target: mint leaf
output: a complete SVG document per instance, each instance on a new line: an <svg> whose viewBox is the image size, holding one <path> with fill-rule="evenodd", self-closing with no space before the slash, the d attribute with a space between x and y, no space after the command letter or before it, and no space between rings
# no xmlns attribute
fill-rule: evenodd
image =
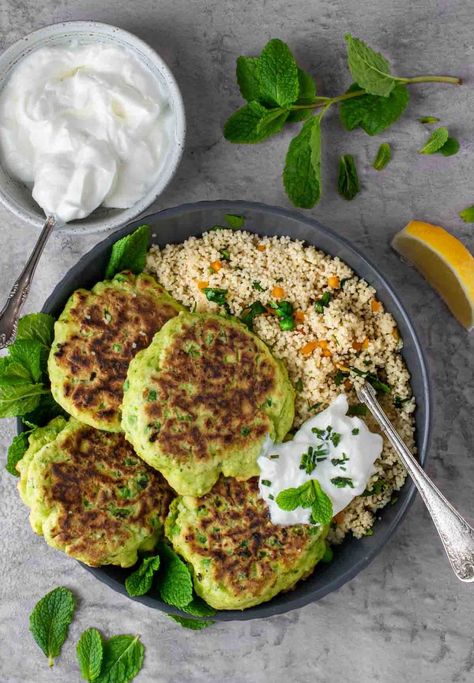
<svg viewBox="0 0 474 683"><path fill-rule="evenodd" d="M292 511L300 506L300 502L299 489L294 487L280 491L277 496L275 500L280 509L287 511Z"/></svg>
<svg viewBox="0 0 474 683"><path fill-rule="evenodd" d="M191 600L191 602L184 607L181 607L182 611L183 611L196 617L202 617L213 616L217 611L209 605L203 600L196 596Z"/></svg>
<svg viewBox="0 0 474 683"><path fill-rule="evenodd" d="M396 80L401 80L391 75L389 62L380 54L376 52L360 39L352 37L350 34L346 34L345 38L347 45L348 62L349 68L354 80L366 91L370 94L387 97L394 88Z"/></svg>
<svg viewBox="0 0 474 683"><path fill-rule="evenodd" d="M444 145L447 142L449 135L448 129L445 127L440 127L432 132L432 133L425 144L417 153L424 154L432 154L438 152Z"/></svg>
<svg viewBox="0 0 474 683"><path fill-rule="evenodd" d="M42 384L22 383L4 383L4 376L0 376L0 418L8 417L23 416L28 414L37 408L40 402L41 396L50 392Z"/></svg>
<svg viewBox="0 0 474 683"><path fill-rule="evenodd" d="M48 351L52 343L54 336L54 319L51 315L44 313L34 313L23 316L19 321L16 340L31 340L40 342Z"/></svg>
<svg viewBox="0 0 474 683"><path fill-rule="evenodd" d="M458 140L449 136L447 140L444 145L437 151L447 157L457 154L460 148L460 144Z"/></svg>
<svg viewBox="0 0 474 683"><path fill-rule="evenodd" d="M316 86L312 76L297 67L299 87L298 98L294 104L297 105L308 105L314 103L316 96ZM290 111L287 121L290 122L298 122L306 119L313 115L313 110L311 108L298 110Z"/></svg>
<svg viewBox="0 0 474 683"><path fill-rule="evenodd" d="M127 269L135 274L141 273L144 269L146 262L146 256L151 237L151 229L149 225L142 225L132 233L120 239L112 246L111 255L105 273L105 278L110 279L116 274Z"/></svg>
<svg viewBox="0 0 474 683"><path fill-rule="evenodd" d="M136 597L148 593L152 586L154 575L158 570L160 565L160 557L158 555L150 557L144 558L139 568L127 577L125 581L125 587L129 596Z"/></svg>
<svg viewBox="0 0 474 683"><path fill-rule="evenodd" d="M14 476L19 477L19 473L16 468L17 463L21 460L29 445L27 432L22 432L14 437L8 449L6 468L9 473Z"/></svg>
<svg viewBox="0 0 474 683"><path fill-rule="evenodd" d="M309 104L313 103L316 97L316 86L314 80L311 75L301 69L302 68L297 67L298 79L299 86L297 104Z"/></svg>
<svg viewBox="0 0 474 683"><path fill-rule="evenodd" d="M341 196L348 200L352 200L356 196L360 189L357 171L354 159L352 155L343 155L340 159L339 163L338 184L338 191Z"/></svg>
<svg viewBox="0 0 474 683"><path fill-rule="evenodd" d="M162 544L159 549L161 560L161 566L158 579L158 587L161 598L168 604L180 608L185 608L193 599L193 584L190 571L185 563L181 559L169 546Z"/></svg>
<svg viewBox="0 0 474 683"><path fill-rule="evenodd" d="M144 654L144 647L138 636L126 635L118 635L110 638L103 643L103 658L101 670L99 676L94 679L95 683L129 683L139 672L143 666Z"/></svg>
<svg viewBox="0 0 474 683"><path fill-rule="evenodd" d="M14 362L21 364L28 372L30 380L34 383L41 380L43 373L46 369L48 350L40 341L29 339L17 339L14 344L9 347L9 357Z"/></svg>
<svg viewBox="0 0 474 683"><path fill-rule="evenodd" d="M339 108L341 122L347 130L352 130L359 126L368 134L372 136L381 133L396 121L404 111L409 101L409 92L405 85L397 84L387 97L383 97L367 94L342 101ZM346 93L356 92L361 89L358 83L353 83Z"/></svg>
<svg viewBox="0 0 474 683"><path fill-rule="evenodd" d="M75 601L72 592L64 587L57 587L42 598L35 606L29 617L29 628L35 640L44 653L48 657L49 665L53 667L54 659L59 655L62 646L67 636L69 626L72 620L75 609Z"/></svg>
<svg viewBox="0 0 474 683"><path fill-rule="evenodd" d="M311 508L311 521L320 524L326 524L331 521L333 514L333 509L331 500L322 489L317 479L312 479L305 482L297 488L291 488L281 491L275 499L279 507L284 510L289 511L296 509L298 507Z"/></svg>
<svg viewBox="0 0 474 683"><path fill-rule="evenodd" d="M329 524L333 516L333 509L332 502L328 495L323 491L317 479L313 479L311 482L314 488L314 492L315 496L314 501L311 506L311 517L312 521L321 524Z"/></svg>
<svg viewBox="0 0 474 683"><path fill-rule="evenodd" d="M235 112L227 121L224 126L224 135L227 140L233 143L251 144L261 142L265 139L281 130L288 116L288 111L280 108L272 109L267 109L258 102L252 101Z"/></svg>
<svg viewBox="0 0 474 683"><path fill-rule="evenodd" d="M431 124L439 122L441 120L437 117L433 116L424 116L419 118L418 117L418 121L423 124Z"/></svg>
<svg viewBox="0 0 474 683"><path fill-rule="evenodd" d="M240 215L230 214L226 214L225 219L231 229L239 229L243 227L245 223L245 217Z"/></svg>
<svg viewBox="0 0 474 683"><path fill-rule="evenodd" d="M254 101L259 101L261 97L259 67L259 57L250 57L240 56L237 60L236 74L238 83L242 96L247 102Z"/></svg>
<svg viewBox="0 0 474 683"><path fill-rule="evenodd" d="M21 363L14 361L11 357L7 356L8 357L0 357L0 385L25 384L31 383L31 374L28 368Z"/></svg>
<svg viewBox="0 0 474 683"><path fill-rule="evenodd" d="M474 205L473 205L459 212L459 215L462 220L466 223L470 223L474 222Z"/></svg>
<svg viewBox="0 0 474 683"><path fill-rule="evenodd" d="M204 620L194 619L177 615L168 615L170 618L183 627L193 630L201 630L206 628L214 624L215 622L211 620Z"/></svg>
<svg viewBox="0 0 474 683"><path fill-rule="evenodd" d="M321 188L320 183L321 139L320 117L312 117L303 126L300 132L290 143L283 173L284 186L288 196L295 206L302 208L311 208L319 201Z"/></svg>
<svg viewBox="0 0 474 683"><path fill-rule="evenodd" d="M260 92L262 97L267 100L278 106L283 107L297 101L299 90L299 83L297 66L294 58L286 43L278 39L274 39L269 41L262 51L259 60Z"/></svg>
<svg viewBox="0 0 474 683"><path fill-rule="evenodd" d="M89 628L82 633L76 647L76 653L83 679L89 682L97 679L100 674L103 656L103 644L101 635L97 629L93 628Z"/></svg>
<svg viewBox="0 0 474 683"><path fill-rule="evenodd" d="M391 160L391 146L387 143L382 143L379 148L376 156L373 163L373 168L378 171L383 170Z"/></svg>
<svg viewBox="0 0 474 683"><path fill-rule="evenodd" d="M299 496L299 503L301 507L307 508L312 506L316 499L316 490L312 482L317 480L309 480L303 484L298 488Z"/></svg>

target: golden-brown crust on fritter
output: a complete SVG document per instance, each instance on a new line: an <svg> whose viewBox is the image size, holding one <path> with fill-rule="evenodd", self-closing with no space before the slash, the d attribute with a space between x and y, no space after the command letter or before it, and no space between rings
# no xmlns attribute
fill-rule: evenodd
<svg viewBox="0 0 474 683"><path fill-rule="evenodd" d="M68 320L72 320L72 331L64 341L58 341L53 350L53 361L61 377L55 398L61 402L67 411L86 422L85 415L90 413L93 417L90 423L98 427L115 431L120 429L120 407L123 396L123 386L130 361L142 349L149 345L155 333L171 318L177 315L177 310L167 302L156 300L164 291L150 276L134 276L128 273L122 273L120 282L101 283L100 291L77 290L72 296L67 309Z"/></svg>
<svg viewBox="0 0 474 683"><path fill-rule="evenodd" d="M272 524L268 508L258 493L258 477L242 482L235 479L221 477L210 493L196 500L196 514L193 518L194 525L180 531L190 555L210 559L212 579L217 585L223 585L231 593L238 596L242 591L254 595L261 594L272 579L278 565L279 571L291 569L297 564L303 554L314 542L315 529L305 525L281 526Z"/></svg>
<svg viewBox="0 0 474 683"><path fill-rule="evenodd" d="M111 434L82 425L69 434L60 445L62 461L49 464L48 485L44 487L44 506L59 511L54 526L50 531L56 546L64 547L69 554L82 558L93 567L106 563L114 552L118 552L129 543L134 533L138 530L142 536L151 536L164 521L174 493L160 474L151 468L138 457L122 434Z"/></svg>
<svg viewBox="0 0 474 683"><path fill-rule="evenodd" d="M157 442L164 452L172 454L177 463L181 460L188 460L190 452L196 461L205 461L211 458L210 450L222 449L241 440L243 445L249 437L256 441L269 432L269 421L261 407L275 387L275 365L263 354L254 341L238 324L223 326L216 317L203 317L186 326L167 349L160 374L152 375L152 385L157 388L155 401L146 396L145 411L150 427L149 442Z"/></svg>

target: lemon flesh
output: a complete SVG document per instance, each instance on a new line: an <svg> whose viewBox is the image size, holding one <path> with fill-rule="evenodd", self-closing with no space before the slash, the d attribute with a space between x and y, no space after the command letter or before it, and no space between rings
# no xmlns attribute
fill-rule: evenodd
<svg viewBox="0 0 474 683"><path fill-rule="evenodd" d="M402 257L415 266L442 298L458 321L468 330L472 330L474 326L474 259L466 247L455 237L441 227L418 221L411 221L403 230L396 234L392 242L392 246Z"/></svg>

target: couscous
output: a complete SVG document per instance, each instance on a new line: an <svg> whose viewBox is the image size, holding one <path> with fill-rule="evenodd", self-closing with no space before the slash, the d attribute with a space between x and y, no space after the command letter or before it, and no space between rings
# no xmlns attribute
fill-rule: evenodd
<svg viewBox="0 0 474 683"><path fill-rule="evenodd" d="M164 248L153 246L148 255L147 269L174 298L193 311L226 311L251 323L254 331L286 365L297 393L295 428L329 404L342 392L346 394L353 413L362 414L371 431L379 431L377 424L358 402L355 390L367 374L386 389L380 398L383 407L406 443L414 448L414 400L411 393L409 374L401 354L402 342L394 320L377 298L376 291L339 259L288 237L261 237L242 230L217 229ZM333 521L328 540L339 543L349 531L359 538L371 534L377 510L396 500L396 493L406 480L406 472L389 443L385 439L382 454L375 464L376 472L371 478L363 495L355 498Z"/></svg>

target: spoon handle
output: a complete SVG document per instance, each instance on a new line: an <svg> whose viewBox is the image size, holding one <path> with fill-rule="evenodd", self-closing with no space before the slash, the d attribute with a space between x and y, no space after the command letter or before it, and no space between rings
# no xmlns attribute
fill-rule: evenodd
<svg viewBox="0 0 474 683"><path fill-rule="evenodd" d="M456 575L461 581L468 582L474 581L474 530L467 522L454 508L439 490L421 467L403 441L389 420L376 398L375 390L366 381L362 389L357 390L359 400L366 404L399 456L415 484L434 522L453 570Z"/></svg>
<svg viewBox="0 0 474 683"><path fill-rule="evenodd" d="M14 341L16 335L19 317L22 306L28 295L35 270L46 243L57 221L54 216L48 216L33 250L23 270L11 289L6 303L0 313L0 349L4 348Z"/></svg>

